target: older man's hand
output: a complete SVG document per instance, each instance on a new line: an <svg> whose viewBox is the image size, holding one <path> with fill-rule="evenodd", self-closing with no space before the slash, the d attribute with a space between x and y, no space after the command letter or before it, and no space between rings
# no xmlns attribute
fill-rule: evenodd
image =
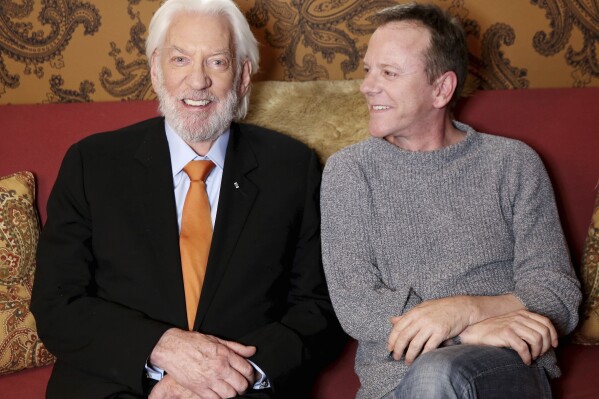
<svg viewBox="0 0 599 399"><path fill-rule="evenodd" d="M166 375L163 379L156 384L149 395L148 399L204 399L201 397L196 395L190 391L186 389L177 383L170 375ZM212 393L214 398L221 398L216 393Z"/></svg>
<svg viewBox="0 0 599 399"><path fill-rule="evenodd" d="M196 396L172 396L176 398L188 398L216 399L233 397L244 393L254 383L254 370L251 364L245 359L255 354L255 347L247 346L235 342L223 340L209 335L172 328L165 332L152 352L149 361L154 366L159 367L167 372L168 380L159 382L154 389L159 388L156 395L168 392L169 387L177 387L176 394ZM171 396L161 396L167 398Z"/></svg>

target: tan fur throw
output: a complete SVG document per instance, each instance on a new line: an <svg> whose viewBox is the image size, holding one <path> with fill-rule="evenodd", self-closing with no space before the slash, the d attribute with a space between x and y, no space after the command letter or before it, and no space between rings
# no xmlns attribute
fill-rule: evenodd
<svg viewBox="0 0 599 399"><path fill-rule="evenodd" d="M368 137L368 111L365 100L359 90L360 80L340 80L336 81L316 81L304 82L270 81L253 83L250 106L245 122L269 128L286 134L303 142L315 150L323 163L332 154L342 148L362 140Z"/></svg>

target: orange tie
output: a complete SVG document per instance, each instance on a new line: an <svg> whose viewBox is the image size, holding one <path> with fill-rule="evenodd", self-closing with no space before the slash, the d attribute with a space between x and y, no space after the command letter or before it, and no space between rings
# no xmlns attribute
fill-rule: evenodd
<svg viewBox="0 0 599 399"><path fill-rule="evenodd" d="M206 190L205 180L215 165L212 161L206 160L190 161L183 169L190 178L190 186L185 199L182 215L180 234L180 248L188 322L189 330L193 328L206 268L212 237L212 225L210 211L210 206Z"/></svg>

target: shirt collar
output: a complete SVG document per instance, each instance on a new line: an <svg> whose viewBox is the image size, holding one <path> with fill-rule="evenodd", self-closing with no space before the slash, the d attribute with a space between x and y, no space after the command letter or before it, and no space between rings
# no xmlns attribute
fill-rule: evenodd
<svg viewBox="0 0 599 399"><path fill-rule="evenodd" d="M186 164L193 160L208 159L214 162L216 166L222 170L224 166L226 150L230 134L230 129L228 129L221 135L216 140L205 157L198 155L171 127L165 120L165 127L171 160L172 172L174 177L181 172Z"/></svg>

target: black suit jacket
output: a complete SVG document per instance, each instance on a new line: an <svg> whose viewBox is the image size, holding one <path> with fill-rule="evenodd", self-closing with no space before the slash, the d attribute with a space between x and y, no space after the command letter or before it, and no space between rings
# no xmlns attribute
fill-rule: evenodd
<svg viewBox="0 0 599 399"><path fill-rule="evenodd" d="M47 398L79 398L136 397L148 394L143 366L160 336L171 327L187 328L171 165L163 118L154 118L120 130L91 136L74 145L68 150L48 202L48 218L39 241L37 267L31 305L42 340L58 358L47 391ZM319 199L320 170L315 153L289 137L254 126L233 124L227 150L212 244L194 330L258 347L252 360L266 372L278 397L307 395L300 388L310 386L310 374L337 336L338 328L328 296L320 260Z"/></svg>

